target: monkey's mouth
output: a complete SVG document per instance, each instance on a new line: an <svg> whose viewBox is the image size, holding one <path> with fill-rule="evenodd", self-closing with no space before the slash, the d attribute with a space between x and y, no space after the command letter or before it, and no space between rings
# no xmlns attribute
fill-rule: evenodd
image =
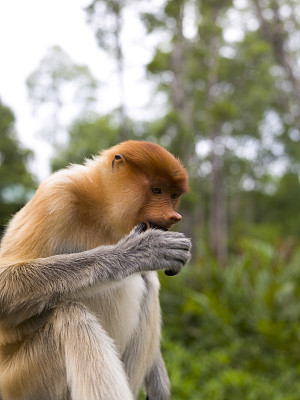
<svg viewBox="0 0 300 400"><path fill-rule="evenodd" d="M152 222L148 222L150 223L146 224L150 227L148 228L154 229L158 229L164 231L168 231L168 228L166 226L162 226Z"/></svg>

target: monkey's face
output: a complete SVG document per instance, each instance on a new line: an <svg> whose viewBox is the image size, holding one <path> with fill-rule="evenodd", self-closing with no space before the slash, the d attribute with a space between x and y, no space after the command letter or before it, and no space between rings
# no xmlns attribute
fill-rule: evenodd
<svg viewBox="0 0 300 400"><path fill-rule="evenodd" d="M188 191L187 173L178 159L159 146L145 142L134 142L130 141L122 143L111 149L104 154L109 172L109 183L106 190L108 194L107 198L111 200L109 207L110 220L113 221L113 226L118 227L118 234L123 235L127 233L135 226L141 223L146 223L148 227L164 229L169 229L183 218L177 211L181 195Z"/></svg>
<svg viewBox="0 0 300 400"><path fill-rule="evenodd" d="M132 228L141 223L146 223L148 227L154 228L167 229L172 228L175 223L179 222L183 218L177 211L182 193L181 189L163 179L151 179L141 172L124 170L118 172L117 178L118 184L115 188L114 193L114 199L111 205L111 212L115 221L114 226L118 226L118 232L122 235L129 233Z"/></svg>
<svg viewBox="0 0 300 400"><path fill-rule="evenodd" d="M182 218L181 216L177 211L182 193L180 191L176 186L172 186L165 182L157 182L153 181L148 184L145 191L145 200L138 214L138 223L145 222L149 227L153 228L168 229L172 228L175 223L179 222Z"/></svg>

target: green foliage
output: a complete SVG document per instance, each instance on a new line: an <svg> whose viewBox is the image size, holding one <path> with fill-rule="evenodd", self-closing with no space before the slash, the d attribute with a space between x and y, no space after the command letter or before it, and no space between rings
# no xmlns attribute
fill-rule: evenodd
<svg viewBox="0 0 300 400"><path fill-rule="evenodd" d="M165 325L164 340L164 356L171 378L173 394L172 399L244 400L262 400L269 398L281 400L297 400L300 396L300 354L299 350L300 328L299 282L300 278L300 245L295 245L292 252L289 246L274 247L267 242L251 239L244 239L239 242L240 255L234 257L225 267L221 267L206 254L184 270L179 277L171 279L162 275L162 301Z"/></svg>
<svg viewBox="0 0 300 400"><path fill-rule="evenodd" d="M269 240L273 242L280 241L284 237L300 237L300 218L299 214L300 186L298 174L291 173L287 173L281 177L276 184L276 189L274 193L269 194L258 192L252 194L255 198L255 208L252 222L248 226L247 233L251 236L259 237L262 239Z"/></svg>
<svg viewBox="0 0 300 400"><path fill-rule="evenodd" d="M100 117L90 121L88 120L79 120L74 122L70 128L69 133L69 140L66 146L61 149L57 154L57 155L52 161L52 170L56 170L62 168L71 163L82 163L86 158L90 158L95 155L100 151L118 143L119 139L119 127L113 120L113 116L109 115L108 116Z"/></svg>
<svg viewBox="0 0 300 400"><path fill-rule="evenodd" d="M80 119L73 122L69 129L69 135L68 142L56 152L56 157L52 159L51 167L53 171L63 168L71 163L83 163L86 158L90 158L96 155L101 151L110 147L120 142L120 127L117 121L117 115L113 111L112 113L101 117L94 115L89 118ZM143 125L127 120L128 135L128 139L143 139L146 137L145 128Z"/></svg>
<svg viewBox="0 0 300 400"><path fill-rule="evenodd" d="M14 126L15 119L12 111L0 101L0 233L3 229L3 227L9 218L11 214L15 213L26 201L31 194L31 192L35 185L33 177L26 169L26 163L32 154L29 150L22 148L16 137Z"/></svg>

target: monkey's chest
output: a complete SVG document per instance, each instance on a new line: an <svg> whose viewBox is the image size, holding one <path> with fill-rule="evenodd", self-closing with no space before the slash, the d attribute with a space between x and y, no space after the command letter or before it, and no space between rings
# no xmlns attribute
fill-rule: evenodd
<svg viewBox="0 0 300 400"><path fill-rule="evenodd" d="M123 353L133 334L138 325L143 306L144 298L146 294L146 285L141 275L137 274L127 278L120 282L104 287L102 286L94 297L86 301L87 305L97 318L110 337L114 340L120 355Z"/></svg>

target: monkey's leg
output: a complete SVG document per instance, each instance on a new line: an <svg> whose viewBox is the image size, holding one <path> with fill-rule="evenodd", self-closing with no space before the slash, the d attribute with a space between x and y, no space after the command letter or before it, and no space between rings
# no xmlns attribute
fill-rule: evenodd
<svg viewBox="0 0 300 400"><path fill-rule="evenodd" d="M159 291L159 281L155 272L151 272L142 275L147 289L144 298L140 315L139 326L132 338L123 355L124 364L131 388L135 396L137 396L140 388L145 381L147 393L151 400L168 400L170 396L170 385L168 375L164 365L160 350L160 327L161 323L159 299L158 295Z"/></svg>
<svg viewBox="0 0 300 400"><path fill-rule="evenodd" d="M67 387L65 365L64 354L53 329L53 325L51 319L46 325L39 330L29 335L22 341L0 346L0 387L1 393L0 398L4 400L70 400Z"/></svg>
<svg viewBox="0 0 300 400"><path fill-rule="evenodd" d="M83 306L74 302L70 302L58 306L54 315L54 328L61 344L65 354L67 382L70 389L72 400L133 400L133 396L130 390L126 375L122 364L116 352L114 344L110 338L94 316Z"/></svg>
<svg viewBox="0 0 300 400"><path fill-rule="evenodd" d="M3 400L126 400L133 400L122 364L116 353L114 344L94 316L85 307L74 302L68 302L57 305L49 317L45 326L22 342L0 348L0 387Z"/></svg>
<svg viewBox="0 0 300 400"><path fill-rule="evenodd" d="M170 397L170 385L167 371L160 351L156 354L156 358L152 366L148 372L145 379L145 386L147 394L147 400L168 400Z"/></svg>

